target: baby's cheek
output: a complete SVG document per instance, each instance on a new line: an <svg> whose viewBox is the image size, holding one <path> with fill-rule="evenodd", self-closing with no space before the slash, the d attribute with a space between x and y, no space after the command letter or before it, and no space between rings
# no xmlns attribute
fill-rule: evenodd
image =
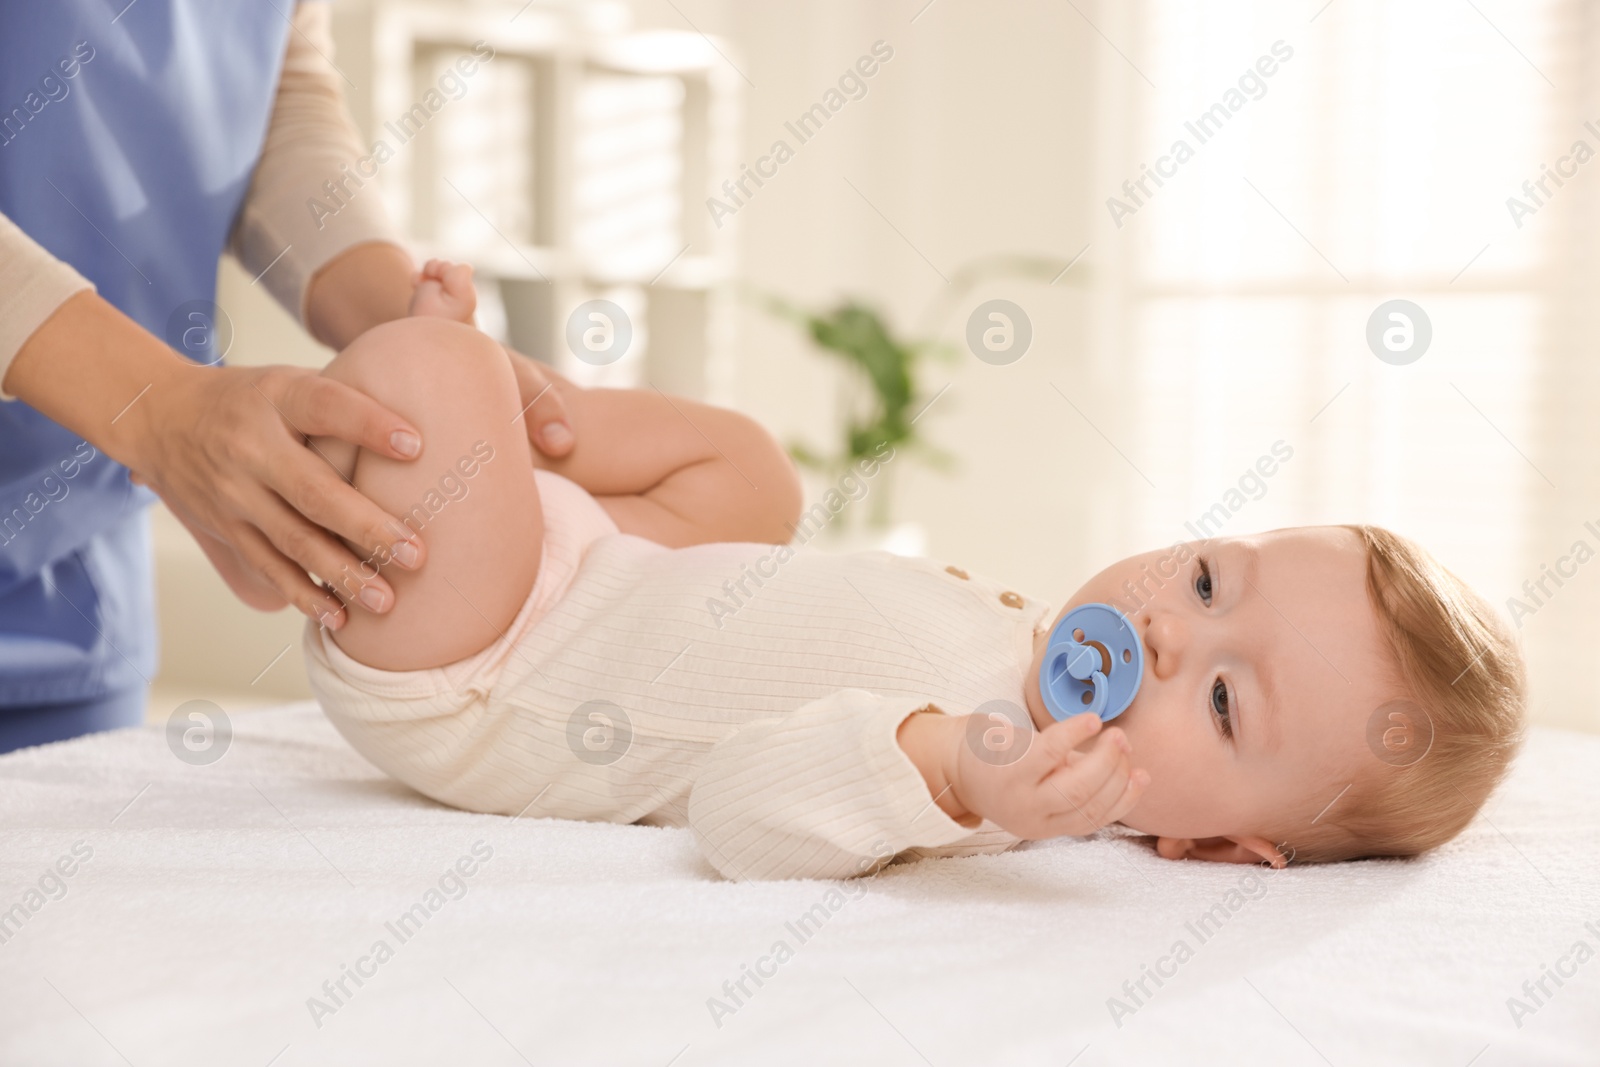
<svg viewBox="0 0 1600 1067"><path fill-rule="evenodd" d="M1120 725L1123 718L1129 720L1123 728L1130 742L1132 767L1145 769L1150 774L1150 783L1138 809L1142 815L1179 815L1207 802L1206 798L1213 795L1217 784L1212 763L1213 753L1206 750L1206 739L1186 730L1178 722L1164 721L1154 708L1139 709L1137 705L1113 722Z"/></svg>
<svg viewBox="0 0 1600 1067"><path fill-rule="evenodd" d="M1192 768L1192 761L1181 743L1172 734L1156 731L1128 729L1128 736L1131 746L1131 763L1136 768L1143 768L1151 774L1153 788L1159 784L1164 792L1188 781Z"/></svg>
<svg viewBox="0 0 1600 1067"><path fill-rule="evenodd" d="M1161 706L1159 700L1136 697L1132 705L1107 725L1122 729L1133 746L1133 756L1137 759L1141 757L1153 757L1162 753L1171 742L1173 731L1171 725L1164 723L1166 709Z"/></svg>

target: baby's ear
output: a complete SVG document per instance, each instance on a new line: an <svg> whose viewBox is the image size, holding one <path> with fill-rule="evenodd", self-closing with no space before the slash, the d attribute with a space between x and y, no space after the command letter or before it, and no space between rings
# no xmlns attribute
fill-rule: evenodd
<svg viewBox="0 0 1600 1067"><path fill-rule="evenodd" d="M1241 835L1195 839L1162 837L1157 839L1156 850L1162 857L1170 859L1195 859L1216 862L1259 864L1265 862L1276 868L1286 866L1287 860L1271 842L1262 837Z"/></svg>

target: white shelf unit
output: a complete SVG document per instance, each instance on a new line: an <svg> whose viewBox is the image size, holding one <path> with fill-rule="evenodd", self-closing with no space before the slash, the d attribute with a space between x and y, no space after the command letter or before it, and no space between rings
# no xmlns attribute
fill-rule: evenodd
<svg viewBox="0 0 1600 1067"><path fill-rule="evenodd" d="M481 327L584 384L635 385L648 382L668 391L727 403L733 260L732 225L717 229L704 206L714 187L735 171L738 77L719 52L729 47L692 32L629 32L625 6L591 2L479 3L376 0L334 5L340 56L358 125L396 150L378 174L399 223L422 256L436 254L473 263L479 283ZM565 323L575 307L599 297L621 305L632 321L633 342L621 360L603 367L581 361L567 348ZM450 77L456 58L470 56L477 40L492 46L495 56L468 76ZM425 105L430 88L445 102L430 113ZM400 123L421 102L419 121Z"/></svg>

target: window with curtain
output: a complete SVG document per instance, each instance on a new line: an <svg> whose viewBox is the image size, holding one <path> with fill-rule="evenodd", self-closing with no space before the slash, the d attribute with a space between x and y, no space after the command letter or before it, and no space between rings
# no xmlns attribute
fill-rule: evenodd
<svg viewBox="0 0 1600 1067"><path fill-rule="evenodd" d="M1600 401L1590 383L1595 334L1584 326L1595 280L1583 269L1582 236L1600 188L1600 161L1563 161L1579 139L1600 153L1600 120L1579 60L1591 32L1584 5L1571 0L1268 3L1147 0L1114 14L1101 5L1122 105L1103 117L1101 173L1109 178L1098 244L1111 269L1101 361L1126 388L1121 427L1105 428L1122 452L1127 542L1144 545L1308 523L1372 521L1418 539L1510 617L1511 604L1581 538L1600 551L1600 497L1593 474ZM1566 577L1518 628L1533 667L1538 721L1600 728L1590 649L1600 606L1600 566L1565 563ZM1393 298L1420 306L1432 335L1425 353L1407 365L1382 361L1368 344L1369 318Z"/></svg>

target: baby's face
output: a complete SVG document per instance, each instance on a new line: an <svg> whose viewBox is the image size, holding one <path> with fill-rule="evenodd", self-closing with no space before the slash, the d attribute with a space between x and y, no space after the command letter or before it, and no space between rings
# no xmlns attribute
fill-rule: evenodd
<svg viewBox="0 0 1600 1067"><path fill-rule="evenodd" d="M1130 617L1144 642L1146 659L1143 683L1132 705L1110 724L1127 732L1134 764L1150 773L1148 790L1122 823L1141 832L1176 839L1263 836L1308 823L1355 777L1366 757L1365 724L1373 709L1399 695L1393 658L1385 645L1367 592L1365 551L1354 533L1339 528L1299 528L1246 537L1197 542L1128 558L1102 571L1077 591L1061 612L1089 602L1110 603ZM1034 723L1042 729L1052 723L1037 684L1049 630L1037 636L1025 694Z"/></svg>

